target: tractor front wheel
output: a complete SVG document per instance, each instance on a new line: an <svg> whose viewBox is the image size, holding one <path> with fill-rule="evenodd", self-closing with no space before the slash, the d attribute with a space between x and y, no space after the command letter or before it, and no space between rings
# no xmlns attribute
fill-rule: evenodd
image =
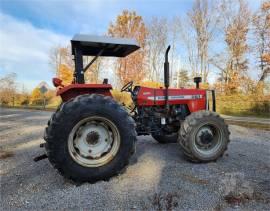
<svg viewBox="0 0 270 211"><path fill-rule="evenodd" d="M215 161L223 155L227 148L229 141L229 137L230 133L228 129L228 125L224 121L224 119L220 117L217 113L208 111L198 111L190 114L182 124L179 132L179 136L178 141L182 147L184 153L188 159L194 162L204 162Z"/></svg>
<svg viewBox="0 0 270 211"><path fill-rule="evenodd" d="M123 107L116 103L111 97L106 97L101 95L93 94L91 95L82 95L62 104L58 110L53 115L45 131L46 144L45 145L49 161L63 176L76 182L95 182L98 180L107 180L113 176L119 174L129 162L129 159L135 150L135 141L136 139L135 124L133 120L128 114Z"/></svg>

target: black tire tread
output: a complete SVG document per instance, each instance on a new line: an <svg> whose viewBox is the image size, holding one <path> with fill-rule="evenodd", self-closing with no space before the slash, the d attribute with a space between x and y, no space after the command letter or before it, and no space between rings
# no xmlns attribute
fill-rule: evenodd
<svg viewBox="0 0 270 211"><path fill-rule="evenodd" d="M220 156L212 160L211 161L215 161L224 155L225 152L230 141L229 137L230 133L228 129L228 125L225 123L224 119L220 117L218 113L206 110L202 110L200 111L194 112L189 115L182 124L178 135L178 142L183 150L185 157L190 161L195 163L208 162L210 162L208 161L201 160L196 157L193 155L188 142L189 142L189 137L192 130L197 123L197 122L203 118L214 117L218 119L222 124L225 129L225 137L228 141L225 149Z"/></svg>
<svg viewBox="0 0 270 211"><path fill-rule="evenodd" d="M60 105L50 119L44 133L44 138L46 142L45 147L48 158L54 168L58 170L61 175L67 179L74 181L76 183L88 182L93 183L99 180L107 181L112 177L122 173L128 165L130 157L135 151L135 143L137 135L135 129L135 123L133 119L129 115L124 108L120 105L112 98L97 94L85 94L76 97ZM90 178L86 180L72 176L69 172L65 171L63 166L56 156L54 148L59 144L56 137L57 137L58 128L57 125L65 124L64 119L65 116L70 114L73 109L77 110L74 112L79 112L83 107L86 108L90 104L94 104L104 104L110 108L112 112L116 112L122 118L124 122L126 122L125 126L129 132L130 139L132 142L132 146L128 153L128 159L122 159L118 165L116 170L108 175L104 176L101 178Z"/></svg>

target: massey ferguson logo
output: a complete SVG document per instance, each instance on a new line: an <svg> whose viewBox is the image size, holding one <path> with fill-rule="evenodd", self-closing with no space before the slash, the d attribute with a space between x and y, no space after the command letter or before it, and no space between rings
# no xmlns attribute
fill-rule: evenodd
<svg viewBox="0 0 270 211"><path fill-rule="evenodd" d="M168 99L171 100L180 100L195 99L201 99L202 97L202 95L177 95L175 96L168 96ZM161 101L165 100L165 96L159 96L153 97L155 96L150 96L146 99L152 100Z"/></svg>

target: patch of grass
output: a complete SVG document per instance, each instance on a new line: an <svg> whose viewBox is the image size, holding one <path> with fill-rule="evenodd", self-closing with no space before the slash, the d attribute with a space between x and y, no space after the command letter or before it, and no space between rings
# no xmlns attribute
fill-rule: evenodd
<svg viewBox="0 0 270 211"><path fill-rule="evenodd" d="M257 117L270 118L270 96L268 95L259 95L253 94L247 95L239 94L236 94L232 95L221 95L217 97L217 111L222 114L224 114L236 116L252 116Z"/></svg>

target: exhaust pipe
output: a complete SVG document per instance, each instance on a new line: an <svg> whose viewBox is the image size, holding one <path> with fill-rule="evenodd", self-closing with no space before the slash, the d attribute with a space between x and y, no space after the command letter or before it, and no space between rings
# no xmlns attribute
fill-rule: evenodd
<svg viewBox="0 0 270 211"><path fill-rule="evenodd" d="M165 55L164 70L164 85L166 90L165 91L165 106L167 110L169 110L168 97L169 80L169 69L168 54L170 50L170 44L167 48Z"/></svg>

